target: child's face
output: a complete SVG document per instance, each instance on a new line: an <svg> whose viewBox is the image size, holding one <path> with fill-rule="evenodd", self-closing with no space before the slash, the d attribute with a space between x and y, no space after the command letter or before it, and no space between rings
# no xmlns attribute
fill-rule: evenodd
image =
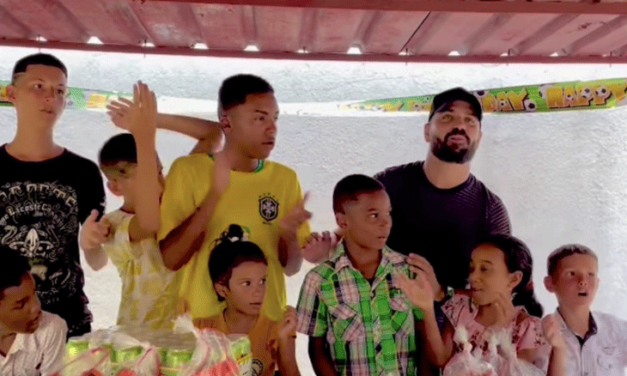
<svg viewBox="0 0 627 376"><path fill-rule="evenodd" d="M471 258L469 280L474 303L479 306L491 304L497 299L500 294L511 294L514 288L520 283L522 276L521 272L510 273L505 262L505 255L501 250L491 245L481 245L473 250Z"/></svg>
<svg viewBox="0 0 627 376"><path fill-rule="evenodd" d="M35 282L31 274L27 273L22 277L20 286L10 287L4 290L0 304L0 326L12 333L34 333L39 327L41 316L41 307L35 291Z"/></svg>
<svg viewBox="0 0 627 376"><path fill-rule="evenodd" d="M594 300L599 284L597 260L593 256L587 255L575 254L566 257L560 260L557 268L552 277L545 278L545 285L547 290L556 294L560 306L573 307L590 306Z"/></svg>
<svg viewBox="0 0 627 376"><path fill-rule="evenodd" d="M363 248L378 251L384 247L389 236L392 224L391 213L392 208L388 194L383 190L375 192L360 194L356 202L350 202L346 203L344 209L345 213L336 213L336 219L338 224L346 233L346 237L359 246Z"/></svg>
<svg viewBox="0 0 627 376"><path fill-rule="evenodd" d="M248 261L241 264L232 270L232 274L227 288L217 287L222 291L218 291L225 298L227 306L247 315L259 315L264 300L266 288L267 265L257 262Z"/></svg>
<svg viewBox="0 0 627 376"><path fill-rule="evenodd" d="M8 93L10 100L15 106L18 116L18 120L24 124L29 124L33 126L40 126L45 129L49 129L53 127L63 112L66 104L68 91L67 86L67 78L61 69L54 67L42 65L30 65L22 75L16 79L14 85L9 86Z"/></svg>
<svg viewBox="0 0 627 376"><path fill-rule="evenodd" d="M140 181L137 177L137 168L133 167L127 176L120 176L113 179L109 179L108 183L108 187L111 192L117 196L123 197L125 204L133 209L145 186L145 183ZM159 160L158 163L158 173L159 197L161 197L164 188L165 180L163 173L163 168Z"/></svg>
<svg viewBox="0 0 627 376"><path fill-rule="evenodd" d="M225 112L223 116L223 124L229 124L224 129L225 133L232 143L249 158L260 159L264 159L268 158L275 145L277 130L277 123L279 111L277 102L273 93L266 93L262 94L251 94L246 97L246 102L231 109Z"/></svg>

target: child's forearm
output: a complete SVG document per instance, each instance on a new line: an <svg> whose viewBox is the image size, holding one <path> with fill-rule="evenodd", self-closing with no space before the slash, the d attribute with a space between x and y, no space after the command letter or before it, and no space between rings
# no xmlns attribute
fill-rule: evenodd
<svg viewBox="0 0 627 376"><path fill-rule="evenodd" d="M279 245L278 249L279 253L279 260L281 264L284 269L285 276L291 276L297 274L300 270L302 266L303 258L303 253L301 248L298 243L298 239L286 239L281 237L279 241Z"/></svg>
<svg viewBox="0 0 627 376"><path fill-rule="evenodd" d="M219 140L221 136L221 129L219 123L198 118L186 116L165 114L159 114L157 118L157 127L161 129L165 129L186 135L198 140L211 139Z"/></svg>
<svg viewBox="0 0 627 376"><path fill-rule="evenodd" d="M137 194L136 211L137 219L142 232L155 235L159 228L159 196L158 165L155 141L155 135L151 137L136 138L137 156L136 181L141 183L141 194Z"/></svg>
<svg viewBox="0 0 627 376"><path fill-rule="evenodd" d="M296 360L295 347L295 337L285 342L280 341L279 350L279 357L278 362L279 372L280 376L300 376L298 365Z"/></svg>
<svg viewBox="0 0 627 376"><path fill-rule="evenodd" d="M199 249L203 243L207 229L208 224L220 199L219 195L210 192L197 211L193 214L180 225L169 233L159 244L162 256L165 266L171 270L177 270L184 266Z"/></svg>
<svg viewBox="0 0 627 376"><path fill-rule="evenodd" d="M443 339L438 326L434 311L432 309L424 312L423 321L419 325L425 347L425 353L435 367L443 367L449 360L452 354L452 353L447 347Z"/></svg>
<svg viewBox="0 0 627 376"><path fill-rule="evenodd" d="M566 376L566 353L565 349L561 348L552 348L549 360L549 364L548 369L547 376Z"/></svg>
<svg viewBox="0 0 627 376"><path fill-rule="evenodd" d="M328 352L325 348L325 337L310 337L309 342L309 355L314 371L317 376L339 376L334 364Z"/></svg>

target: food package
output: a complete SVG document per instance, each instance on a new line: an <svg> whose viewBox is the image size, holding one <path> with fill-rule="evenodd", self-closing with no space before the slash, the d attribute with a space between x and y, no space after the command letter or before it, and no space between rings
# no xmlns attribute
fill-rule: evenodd
<svg viewBox="0 0 627 376"><path fill-rule="evenodd" d="M252 376L252 359L251 344L248 336L242 334L228 335L227 337L230 342L230 345L234 358L238 365L239 369L239 376Z"/></svg>
<svg viewBox="0 0 627 376"><path fill-rule="evenodd" d="M65 365L58 371L52 374L52 376L108 376L111 372L109 360L110 355L108 349L104 348L97 348L83 352Z"/></svg>
<svg viewBox="0 0 627 376"><path fill-rule="evenodd" d="M480 358L477 353L473 354L473 348L469 341L467 331L464 326L459 326L456 330L454 340L462 349L462 351L453 356L444 369L443 376L498 376L491 365Z"/></svg>
<svg viewBox="0 0 627 376"><path fill-rule="evenodd" d="M532 364L522 359L518 359L516 349L512 341L511 330L503 330L493 334L489 342L491 348L485 360L490 362L497 371L498 376L544 376L545 372Z"/></svg>
<svg viewBox="0 0 627 376"><path fill-rule="evenodd" d="M134 338L122 332L112 334L112 343L114 354L114 358L113 375L118 376L160 376L161 371L159 355L156 349L150 344L146 342L141 342Z"/></svg>
<svg viewBox="0 0 627 376"><path fill-rule="evenodd" d="M199 330L194 327L191 317L188 315L177 318L175 326L175 332L193 333L196 338L196 346L192 358L188 364L181 372L178 376L240 376L239 368L231 350L231 344L224 334L214 330Z"/></svg>

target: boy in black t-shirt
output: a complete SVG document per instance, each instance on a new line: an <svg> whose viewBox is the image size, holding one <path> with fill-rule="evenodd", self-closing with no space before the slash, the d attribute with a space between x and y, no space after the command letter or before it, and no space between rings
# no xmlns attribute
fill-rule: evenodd
<svg viewBox="0 0 627 376"><path fill-rule="evenodd" d="M0 147L0 163L2 170L0 177L0 244L17 251L29 259L36 283L37 293L44 310L61 316L67 323L69 336L78 336L91 330L92 315L87 306L88 300L84 292L84 275L80 264L79 247L79 225L83 225L86 221L97 222L105 207L105 194L101 175L96 164L54 143L53 135L54 127L65 107L68 95L67 80L67 70L63 63L53 56L45 54L35 54L21 59L14 67L11 84L7 88L7 96L17 111L17 130L13 141ZM84 249L85 258L92 269L97 270L105 266L107 259L100 246ZM108 230L106 224L99 223L99 233L90 237L105 238Z"/></svg>

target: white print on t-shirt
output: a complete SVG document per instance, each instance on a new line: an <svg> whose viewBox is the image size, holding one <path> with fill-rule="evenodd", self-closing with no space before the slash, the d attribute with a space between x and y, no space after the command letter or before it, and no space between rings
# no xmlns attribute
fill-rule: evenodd
<svg viewBox="0 0 627 376"><path fill-rule="evenodd" d="M78 228L78 203L77 194L74 188L53 182L40 183L20 182L9 182L0 187L0 243L19 252L30 260L33 274L37 281L38 295L44 305L56 304L64 297L73 296L80 287L82 276L78 256L71 254L76 247Z"/></svg>

